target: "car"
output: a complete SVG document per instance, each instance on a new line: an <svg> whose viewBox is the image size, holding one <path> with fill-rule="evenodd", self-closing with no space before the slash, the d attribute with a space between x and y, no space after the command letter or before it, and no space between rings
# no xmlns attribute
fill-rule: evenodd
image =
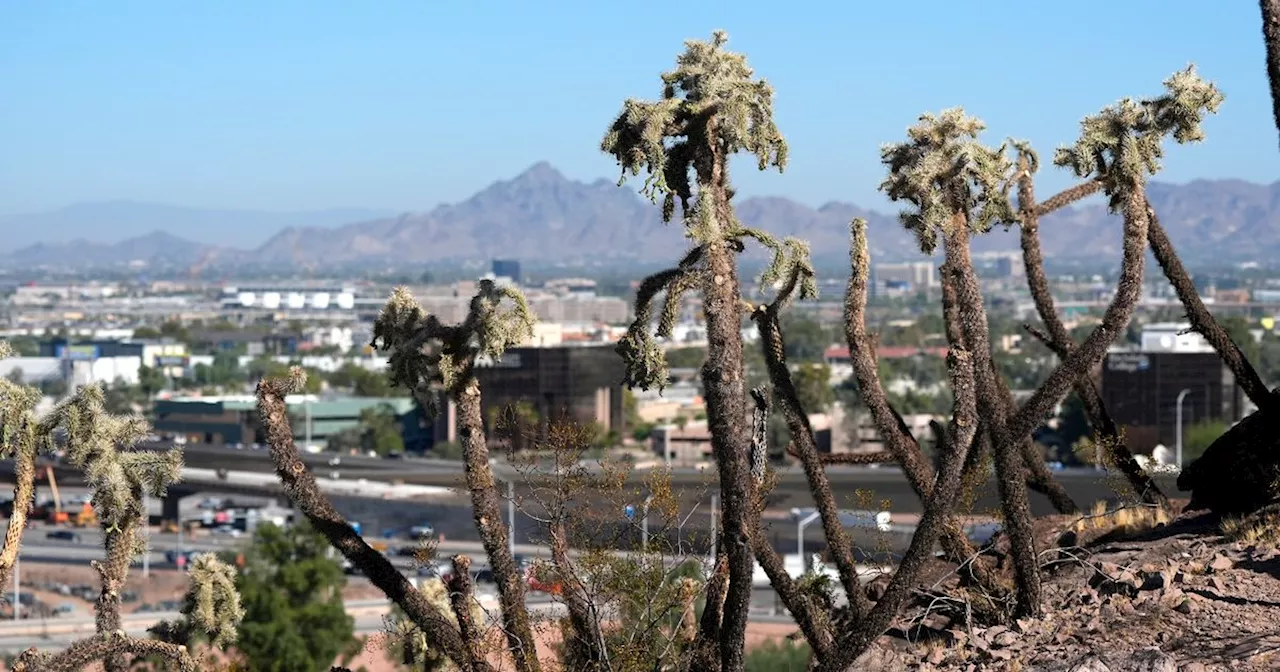
<svg viewBox="0 0 1280 672"><path fill-rule="evenodd" d="M418 525L411 527L409 532L411 537L417 539L432 537L436 536L436 533L432 524L428 522L423 522Z"/></svg>
<svg viewBox="0 0 1280 672"><path fill-rule="evenodd" d="M55 530L50 532L46 536L47 539L69 541L77 543L81 542L81 537L78 533L68 530Z"/></svg>
<svg viewBox="0 0 1280 672"><path fill-rule="evenodd" d="M221 525L213 529L213 533L228 535L234 538L242 537L243 531L230 525Z"/></svg>
<svg viewBox="0 0 1280 672"><path fill-rule="evenodd" d="M332 467L339 466L341 463L341 458L336 456L328 460L328 465Z"/></svg>

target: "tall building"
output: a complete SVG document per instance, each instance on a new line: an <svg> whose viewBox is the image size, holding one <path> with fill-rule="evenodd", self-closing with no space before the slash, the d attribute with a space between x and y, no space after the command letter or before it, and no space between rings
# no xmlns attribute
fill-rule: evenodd
<svg viewBox="0 0 1280 672"><path fill-rule="evenodd" d="M500 360L477 362L476 376L481 388L482 410L486 422L511 408L523 406L532 410L542 425L549 421L564 420L585 424L596 423L605 431L623 431L623 364L613 344L597 346L524 347L509 349Z"/></svg>
<svg viewBox="0 0 1280 672"><path fill-rule="evenodd" d="M1206 421L1221 421L1229 425L1241 419L1245 411L1245 398L1231 371L1200 335L1183 333L1188 324L1153 324L1143 329L1140 347L1127 350L1114 350L1107 355L1102 367L1101 382L1103 400L1116 423L1124 429L1127 443L1135 450L1148 453L1157 445L1175 446L1177 437L1177 401L1181 394L1183 428Z"/></svg>
<svg viewBox="0 0 1280 672"><path fill-rule="evenodd" d="M521 269L519 261L508 259L493 259L491 271L495 277L502 278L508 278L517 283L521 283Z"/></svg>

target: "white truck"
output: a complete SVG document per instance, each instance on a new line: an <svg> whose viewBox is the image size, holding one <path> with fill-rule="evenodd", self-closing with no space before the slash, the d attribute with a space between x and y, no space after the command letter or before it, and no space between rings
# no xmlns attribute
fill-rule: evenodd
<svg viewBox="0 0 1280 672"><path fill-rule="evenodd" d="M828 565L822 561L819 554L809 554L809 572L824 575L838 586L840 581L838 570L833 566ZM889 566L865 565L859 564L856 568L862 582L869 582L881 574L892 573L893 567ZM783 556L784 564L787 574L793 578L798 579L805 574L806 570L798 554L788 554ZM753 579L753 586L762 588L771 585L768 576L762 567L757 562L754 566Z"/></svg>

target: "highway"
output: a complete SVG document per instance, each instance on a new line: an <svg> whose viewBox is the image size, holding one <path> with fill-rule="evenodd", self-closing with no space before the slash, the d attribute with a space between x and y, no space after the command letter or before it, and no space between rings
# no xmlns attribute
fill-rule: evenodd
<svg viewBox="0 0 1280 672"><path fill-rule="evenodd" d="M335 506L347 519L361 521L368 536L381 536L384 530L403 531L426 520L448 541L479 541L468 500L462 487L461 465L456 462L415 458L390 459L340 455L340 464L330 466L333 454L307 455L303 459L321 477L358 484L361 477L371 482L398 482L454 488L458 495L397 501L358 495L331 495ZM840 504L848 509L881 508L897 516L913 518L922 511L921 504L898 467L830 467L827 473ZM669 534L669 542L683 545L698 536L704 543L709 537L715 474L706 470L675 468L671 474L681 498L680 511L684 521L679 539ZM224 469L267 475L275 470L266 450L193 444L183 447L188 466L197 469ZM1092 469L1067 469L1055 475L1083 509L1100 500L1115 500L1119 479ZM536 521L541 512L534 502L534 489L518 474L514 474L516 507L515 537L518 544L541 545L544 526ZM778 485L770 497L770 508L776 512L814 507L802 470L792 467L778 470ZM618 517L603 530L639 544L640 522L624 518L621 503L587 496L578 499L597 515L618 508ZM904 551L910 536L854 529L855 543L864 547L887 547L897 551ZM796 524L784 516L769 521L770 534L779 550L793 550L797 543ZM987 482L972 512L979 514L998 511L997 490L993 480ZM1033 493L1030 501L1037 516L1054 512L1046 498ZM808 528L806 544L816 551L824 547L817 525ZM1173 476L1161 475L1157 479L1170 495L1178 496ZM639 469L630 477L639 493L644 473ZM514 472L509 465L494 461L500 476ZM215 485L200 485L201 492L219 493ZM149 444L146 449L168 449L164 444ZM642 504L643 494L637 494L636 508ZM659 521L653 521L656 536Z"/></svg>

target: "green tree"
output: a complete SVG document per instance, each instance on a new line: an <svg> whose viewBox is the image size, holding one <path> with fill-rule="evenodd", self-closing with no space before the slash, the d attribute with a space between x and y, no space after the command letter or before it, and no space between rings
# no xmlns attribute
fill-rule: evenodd
<svg viewBox="0 0 1280 672"><path fill-rule="evenodd" d="M139 387L148 398L153 397L161 391L167 389L169 382L167 378L159 368L144 366L139 367Z"/></svg>
<svg viewBox="0 0 1280 672"><path fill-rule="evenodd" d="M404 443L398 418L391 406L384 404L375 407L363 409L360 414L361 446L362 450L366 452L372 451L381 456L393 453L404 452Z"/></svg>
<svg viewBox="0 0 1280 672"><path fill-rule="evenodd" d="M285 530L270 524L259 525L245 554L245 569L238 575L236 583L245 613L236 646L249 669L267 672L314 672L327 669L354 639L353 619L346 614L341 595L346 578L340 565L328 556L328 541L304 522Z"/></svg>
<svg viewBox="0 0 1280 672"><path fill-rule="evenodd" d="M805 411L809 413L824 413L829 410L835 399L835 393L831 383L831 372L830 367L824 364L800 364L793 373L793 379L799 399Z"/></svg>
<svg viewBox="0 0 1280 672"><path fill-rule="evenodd" d="M785 335L785 354L789 363L820 362L827 347L837 339L831 331L815 320L805 317L784 315L781 320L782 330Z"/></svg>
<svg viewBox="0 0 1280 672"><path fill-rule="evenodd" d="M1185 428L1183 440L1183 465L1189 465L1200 457L1210 445L1225 433L1229 427L1224 422L1217 420L1211 420L1194 424Z"/></svg>
<svg viewBox="0 0 1280 672"><path fill-rule="evenodd" d="M750 650L745 659L745 672L803 672L808 669L811 656L810 650L807 644L784 640L780 641L770 640Z"/></svg>

